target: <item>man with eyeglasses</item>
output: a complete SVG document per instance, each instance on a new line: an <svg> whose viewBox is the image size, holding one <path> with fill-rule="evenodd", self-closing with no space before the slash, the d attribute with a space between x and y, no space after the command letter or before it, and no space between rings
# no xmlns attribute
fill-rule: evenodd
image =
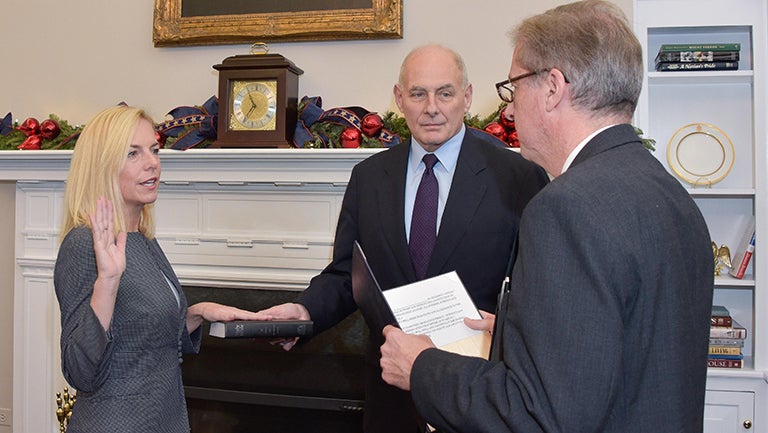
<svg viewBox="0 0 768 433"><path fill-rule="evenodd" d="M515 47L508 79L496 85L501 98L510 104L506 110L514 117L523 156L545 168L555 179L528 203L520 225L518 254L507 295L497 316L491 360L461 356L436 349L427 337L405 334L395 327L385 327L381 361L384 381L412 392L416 407L429 423L444 432L637 432L702 432L709 328L713 287L713 262L708 230L701 213L681 184L645 149L630 123L641 89L643 69L641 47L619 8L603 0L587 0L563 5L523 21L511 34Z"/></svg>
<svg viewBox="0 0 768 433"><path fill-rule="evenodd" d="M463 60L453 50L437 45L427 45L413 50L404 60L394 92L395 100L405 119L412 135L411 140L366 159L353 169L344 197L338 222L332 261L322 273L311 280L309 287L299 295L295 303L279 305L260 312L272 319L312 319L316 332L328 329L356 310L351 288L350 269L354 240L359 242L381 287L385 290L455 270L478 307L486 311L495 311L499 283L504 275L522 211L531 198L549 181L542 168L524 159L490 134L464 126L464 120L472 101L472 90ZM366 356L364 431L368 433L424 433L425 423L415 410L410 393L384 383L379 365L379 348L383 341L381 329L371 329ZM422 184L432 193L431 200L422 200ZM290 350L295 341L289 341L283 347ZM424 230L425 218L431 225Z"/></svg>

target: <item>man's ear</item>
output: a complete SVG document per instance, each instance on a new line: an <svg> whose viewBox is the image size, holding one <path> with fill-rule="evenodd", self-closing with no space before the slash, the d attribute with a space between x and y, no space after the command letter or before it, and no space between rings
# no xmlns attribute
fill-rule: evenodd
<svg viewBox="0 0 768 433"><path fill-rule="evenodd" d="M393 92L398 109L402 112L402 101L403 97L401 88L400 88L399 84L395 84L393 87Z"/></svg>
<svg viewBox="0 0 768 433"><path fill-rule="evenodd" d="M544 84L547 88L547 92L545 108L549 111L551 111L557 107L568 95L567 83L564 74L559 70L553 67L548 73Z"/></svg>
<svg viewBox="0 0 768 433"><path fill-rule="evenodd" d="M465 114L467 114L468 113L471 106L472 101L473 97L473 88L471 83L469 83L466 87L464 91L465 103Z"/></svg>

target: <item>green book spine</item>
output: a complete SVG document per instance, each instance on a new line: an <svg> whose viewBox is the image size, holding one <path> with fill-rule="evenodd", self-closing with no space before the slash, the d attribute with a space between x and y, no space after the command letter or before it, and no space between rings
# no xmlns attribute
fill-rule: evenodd
<svg viewBox="0 0 768 433"><path fill-rule="evenodd" d="M716 305L712 305L711 311L711 315L714 316L730 316L730 313L726 306L720 305L714 304Z"/></svg>
<svg viewBox="0 0 768 433"><path fill-rule="evenodd" d="M659 52L676 51L740 51L740 43L717 43L713 44L662 44Z"/></svg>
<svg viewBox="0 0 768 433"><path fill-rule="evenodd" d="M724 61L740 61L740 51L715 51L709 50L707 51L677 51L659 52L655 59L655 63L672 62L701 62Z"/></svg>

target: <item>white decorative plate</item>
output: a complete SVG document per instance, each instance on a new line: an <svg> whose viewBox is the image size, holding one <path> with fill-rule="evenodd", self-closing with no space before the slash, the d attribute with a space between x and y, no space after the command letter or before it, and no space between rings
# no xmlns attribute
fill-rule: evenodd
<svg viewBox="0 0 768 433"><path fill-rule="evenodd" d="M716 126L705 123L694 123L683 126L670 139L667 150L667 156L670 167L681 179L695 186L699 185L710 186L720 181L728 175L734 163L734 147L729 137Z"/></svg>

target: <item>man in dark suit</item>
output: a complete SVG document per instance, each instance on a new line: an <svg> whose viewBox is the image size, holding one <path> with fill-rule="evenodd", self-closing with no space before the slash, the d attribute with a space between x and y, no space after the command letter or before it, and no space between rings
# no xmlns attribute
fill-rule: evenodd
<svg viewBox="0 0 768 433"><path fill-rule="evenodd" d="M261 312L271 318L313 319L316 332L327 329L358 309L352 295L350 272L353 243L359 241L383 290L420 280L412 263L409 243L416 216L412 217L421 178L426 169L422 156L433 153L439 160L433 168L438 187L436 241L423 278L456 270L476 304L482 310L493 311L523 208L548 181L546 174L540 167L523 159L519 154L504 148L502 143L485 132L466 128L463 121L472 101L472 87L467 80L465 66L459 55L445 47L430 45L413 50L403 62L399 80L394 89L395 99L407 122L412 135L410 141L368 158L354 168L344 197L337 228L332 262L299 296L296 303L276 306ZM364 432L423 432L425 424L414 409L410 393L385 384L381 378L379 347L383 341L380 329L372 329L366 356L367 368Z"/></svg>
<svg viewBox="0 0 768 433"><path fill-rule="evenodd" d="M518 258L511 277L511 286L493 339L498 361L464 357L436 349L426 336L409 335L394 327L385 327L381 361L384 381L411 392L417 409L430 424L445 432L702 432L709 322L713 288L713 260L708 229L700 211L687 192L643 146L630 123L641 88L643 68L641 47L618 7L602 0L590 0L564 5L524 21L512 34L515 48L508 80L496 85L515 120L523 156L543 166L555 179L528 204L521 219Z"/></svg>

